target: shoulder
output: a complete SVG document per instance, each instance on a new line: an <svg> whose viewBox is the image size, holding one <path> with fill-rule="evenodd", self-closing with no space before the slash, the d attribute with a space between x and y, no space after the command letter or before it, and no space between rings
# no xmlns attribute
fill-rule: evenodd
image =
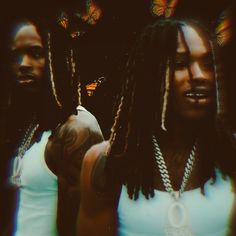
<svg viewBox="0 0 236 236"><path fill-rule="evenodd" d="M78 111L77 115L71 115L68 119L65 125L72 126L75 128L81 128L98 129L100 130L99 124L98 124L97 120L93 114L92 114L84 108L80 106L79 107L77 110Z"/></svg>
<svg viewBox="0 0 236 236"><path fill-rule="evenodd" d="M77 116L75 116L75 118L79 124L84 124L82 125L88 126L92 128L98 128L99 127L99 130L100 129L98 122L95 116L83 107L81 106L80 105L77 109Z"/></svg>
<svg viewBox="0 0 236 236"><path fill-rule="evenodd" d="M86 153L83 162L83 168L88 174L88 170L92 170L98 160L102 157L108 158L107 157L107 153L106 155L108 148L109 150L110 145L108 141L104 141L100 143L92 146Z"/></svg>
<svg viewBox="0 0 236 236"><path fill-rule="evenodd" d="M118 195L119 197L120 186L114 183L114 185L111 185L106 172L106 164L109 157L107 154L107 151L110 145L108 141L103 141L102 143L92 146L86 153L82 163L81 175L80 176L81 197L86 203L91 202L87 205L91 206L92 202L103 202L103 204L108 205L112 202L112 206L117 200ZM87 199L91 198L90 201Z"/></svg>
<svg viewBox="0 0 236 236"><path fill-rule="evenodd" d="M83 158L86 151L93 145L101 142L104 140L103 135L96 119L92 114L85 110L79 110L77 115L73 115L69 116L65 123L56 129L51 139L51 143L55 144L56 143L60 144L63 149L63 155L72 155L72 154L76 156L76 158L80 157L79 159Z"/></svg>
<svg viewBox="0 0 236 236"><path fill-rule="evenodd" d="M65 136L70 136L74 134L80 135L78 136L85 138L91 136L97 136L102 142L103 138L102 132L98 123L95 117L89 112L85 109L84 108L82 109L78 109L78 114L76 115L71 115L67 120L61 127L59 132L65 139Z"/></svg>
<svg viewBox="0 0 236 236"><path fill-rule="evenodd" d="M94 184L93 178L95 169L97 169L99 163L104 160L106 162L107 157L106 153L109 146L109 142L107 141L102 142L102 143L95 145L88 150L83 161L81 174L80 185L81 198L79 216L78 220L78 224L79 234L84 235L116 235L117 221L117 213L116 209L119 195L119 189L113 192L98 192ZM98 172L103 173L104 169ZM99 178L100 176L96 176Z"/></svg>
<svg viewBox="0 0 236 236"><path fill-rule="evenodd" d="M92 179L94 174L95 168L100 161L101 160L104 162L106 162L107 155L106 154L109 147L109 143L108 141L104 141L100 143L92 146L86 153L83 160L81 174L81 183L83 183L82 185L86 188L92 187L93 188L91 185L92 183Z"/></svg>

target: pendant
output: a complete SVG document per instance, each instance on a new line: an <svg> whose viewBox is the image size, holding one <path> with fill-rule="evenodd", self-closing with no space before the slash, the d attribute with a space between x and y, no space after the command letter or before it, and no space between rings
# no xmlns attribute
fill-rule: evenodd
<svg viewBox="0 0 236 236"><path fill-rule="evenodd" d="M175 200L170 206L168 210L168 215L167 213L168 219L168 224L165 231L165 235L168 236L193 236L188 224L187 211L184 205L177 200Z"/></svg>
<svg viewBox="0 0 236 236"><path fill-rule="evenodd" d="M17 156L14 160L13 167L13 173L10 180L12 184L16 186L16 187L20 187L21 185L21 178L22 164L22 160L21 156Z"/></svg>
<svg viewBox="0 0 236 236"><path fill-rule="evenodd" d="M20 176L11 176L11 183L15 186L19 188L20 186L21 188L21 180Z"/></svg>

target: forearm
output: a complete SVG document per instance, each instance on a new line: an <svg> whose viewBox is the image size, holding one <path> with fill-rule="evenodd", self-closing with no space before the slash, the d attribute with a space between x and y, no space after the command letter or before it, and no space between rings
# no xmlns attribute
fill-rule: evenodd
<svg viewBox="0 0 236 236"><path fill-rule="evenodd" d="M77 230L78 228L77 235L80 236L117 236L116 230L117 226L114 215L109 213L103 212L103 213L96 216L86 216L86 215L81 209L78 220L78 225Z"/></svg>

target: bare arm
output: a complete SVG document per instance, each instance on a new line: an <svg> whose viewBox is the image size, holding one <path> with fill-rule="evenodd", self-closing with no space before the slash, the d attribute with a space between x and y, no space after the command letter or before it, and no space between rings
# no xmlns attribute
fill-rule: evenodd
<svg viewBox="0 0 236 236"><path fill-rule="evenodd" d="M58 131L55 133L50 141L46 150L46 154L47 163L58 177L58 212L57 219L59 234L61 236L75 235L76 218L77 218L80 200L80 194L79 189L81 164L86 151L93 145L102 141L103 137L101 131L95 118L91 114L86 111L79 111L78 116L71 116L64 125L60 127Z"/></svg>
<svg viewBox="0 0 236 236"><path fill-rule="evenodd" d="M96 169L98 162L103 161L102 158L107 158L104 155L104 151L106 150L108 143L104 141L102 144L96 145L89 150L86 155L83 162L81 173L81 201L78 222L78 236L95 236L99 235L106 236L116 236L117 220L117 215L116 211L119 193L119 189L116 191L111 192L99 193L97 191L94 187L93 180L94 172Z"/></svg>

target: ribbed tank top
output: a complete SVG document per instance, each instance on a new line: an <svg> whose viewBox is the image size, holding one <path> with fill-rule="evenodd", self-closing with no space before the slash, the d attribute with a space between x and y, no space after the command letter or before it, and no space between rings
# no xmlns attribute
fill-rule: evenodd
<svg viewBox="0 0 236 236"><path fill-rule="evenodd" d="M183 203L186 209L188 218L188 224L191 230L193 236L226 236L229 229L229 222L235 196L229 178L223 179L218 169L216 172L216 181L213 185L211 180L207 181L204 186L205 192L205 196L201 193L200 188L184 192L179 201ZM169 193L162 191L155 190L155 196L147 200L144 195L140 192L138 200L131 200L127 194L127 188L123 185L119 201L118 210L118 220L119 224L118 231L118 236L165 236L165 231L168 224L168 210L173 200Z"/></svg>
<svg viewBox="0 0 236 236"><path fill-rule="evenodd" d="M56 225L57 197L58 190L57 183L57 178L49 169L46 164L44 156L45 148L49 137L52 131L47 131L43 133L40 141L33 144L31 148L27 150L23 158L23 166L22 173L21 177L22 185L19 190L18 209L16 216L16 221L15 236L58 236Z"/></svg>

